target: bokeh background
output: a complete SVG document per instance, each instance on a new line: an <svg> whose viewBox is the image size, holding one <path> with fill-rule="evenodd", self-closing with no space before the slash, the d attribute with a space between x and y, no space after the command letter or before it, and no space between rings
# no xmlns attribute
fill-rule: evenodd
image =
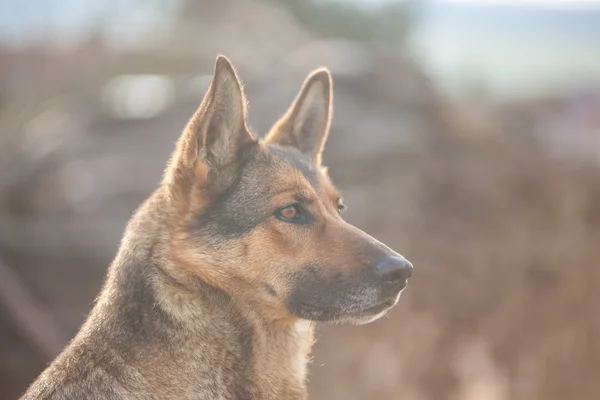
<svg viewBox="0 0 600 400"><path fill-rule="evenodd" d="M250 125L261 135L286 109L309 70L326 64L334 74L335 115L325 160L349 207L347 219L409 257L417 269L399 305L385 319L363 327L320 326L310 376L310 399L495 400L589 400L600 397L600 122L600 2L577 0L404 0L280 0L161 1L155 0L0 0L0 399L15 399L71 338L89 311L132 211L156 186L174 142L206 90L217 53L226 54L239 69L250 103Z"/></svg>

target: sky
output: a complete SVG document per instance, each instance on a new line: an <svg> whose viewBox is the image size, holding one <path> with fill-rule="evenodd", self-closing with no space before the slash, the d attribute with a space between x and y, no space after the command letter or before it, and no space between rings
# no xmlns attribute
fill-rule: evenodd
<svg viewBox="0 0 600 400"><path fill-rule="evenodd" d="M0 42L7 42L13 44L26 43L31 40L43 37L49 32L56 33L65 37L73 37L75 33L84 32L91 26L110 20L113 15L127 15L127 26L133 30L140 29L164 15L164 8L156 13L155 1L131 0L62 0L58 1L38 0L30 0L8 1L0 1ZM584 8L595 8L600 9L600 0L422 0L432 6L456 5L491 6L525 6L537 8L554 8L558 7L571 9ZM383 4L402 0L319 0L324 1L351 2L367 7L377 7ZM163 3L178 4L178 0ZM117 36L123 37L119 32Z"/></svg>
<svg viewBox="0 0 600 400"><path fill-rule="evenodd" d="M510 92L548 89L550 84L557 85L600 86L600 0L422 0L424 4L412 42L416 50L415 54L434 77L449 87L464 82L465 78L486 81L495 92ZM180 1L163 2L156 0L22 0L14 1L0 0L0 44L19 45L50 37L64 44L76 44L90 27L103 26L103 33L108 44L122 47L133 46L146 40L148 31L157 32L157 23L170 14L163 4L176 4ZM352 2L368 8L377 7L385 3L404 0L318 0L323 1Z"/></svg>
<svg viewBox="0 0 600 400"><path fill-rule="evenodd" d="M565 6L569 7L586 6L591 6L595 7L600 5L600 0L434 0L435 2L442 3L459 3L482 4L502 4L519 5L554 6Z"/></svg>
<svg viewBox="0 0 600 400"><path fill-rule="evenodd" d="M136 38L161 20L177 7L180 2L176 0L161 3L157 1L143 0L61 0L57 1L39 0L0 0L0 43L5 42L11 45L26 45L49 36L62 42L76 41L91 28L103 26L110 40L113 36L116 42Z"/></svg>
<svg viewBox="0 0 600 400"><path fill-rule="evenodd" d="M453 93L462 90L461 85L484 82L488 90L501 97L526 97L543 93L551 93L562 88L600 89L600 5L600 1L571 0L567 1L551 0L529 0L518 2L511 0L440 0L426 9L412 38L415 51L431 76Z"/></svg>
<svg viewBox="0 0 600 400"><path fill-rule="evenodd" d="M600 7L600 0L424 0L430 3L438 3L442 4L447 3L455 3L489 5L499 5L499 4L515 6L526 6L549 7L566 7L570 8L585 7ZM378 5L394 2L401 2L405 0L322 0L320 1L343 2L352 2L356 4L361 4L367 6L380 6Z"/></svg>

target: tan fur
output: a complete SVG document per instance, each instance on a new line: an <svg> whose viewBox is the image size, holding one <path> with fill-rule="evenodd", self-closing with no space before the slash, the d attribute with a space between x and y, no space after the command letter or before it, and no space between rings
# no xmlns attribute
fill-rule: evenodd
<svg viewBox="0 0 600 400"><path fill-rule="evenodd" d="M302 135L306 135L306 131L313 131L313 136L310 141L317 144L309 154L317 165L321 165L321 156L330 128L332 113L333 96L331 75L327 69L321 68L314 71L306 78L296 98L286 113L273 127L265 139L266 143L278 142L297 145ZM317 129L305 126L307 121L311 125L320 125Z"/></svg>
<svg viewBox="0 0 600 400"><path fill-rule="evenodd" d="M321 165L321 153L330 128L332 91L330 72L322 68L308 76L290 109L262 142L257 141L246 126L246 99L236 73L228 60L221 56L216 61L213 80L199 108L187 124L166 167L163 182L131 219L102 291L88 319L68 347L32 385L21 399L295 399L306 399L306 369L313 340L313 322L303 318L304 313L325 320L364 323L377 318L397 301L401 288L376 279L367 286L364 276L372 277L371 267L382 256L397 256L392 250L342 220L338 208L339 195ZM290 223L278 217L276 210L299 201L311 218L305 223ZM343 303L327 292L328 279L335 283ZM306 304L305 295L312 303L313 278L317 297L323 298L323 304Z"/></svg>

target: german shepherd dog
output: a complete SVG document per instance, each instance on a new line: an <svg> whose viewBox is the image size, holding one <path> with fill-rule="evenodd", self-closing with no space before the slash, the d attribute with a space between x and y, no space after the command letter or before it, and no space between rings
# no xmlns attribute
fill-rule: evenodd
<svg viewBox="0 0 600 400"><path fill-rule="evenodd" d="M376 320L396 304L413 268L410 261L342 219L344 205L321 163L321 155L329 130L332 111L332 80L328 69L317 69L308 76L288 111L261 141L246 126L246 99L234 68L224 56L217 57L212 81L200 106L183 131L156 191L142 204L128 224L118 252L91 313L75 337L23 395L21 399L201 399L307 399L306 367L313 340L313 321L364 324Z"/></svg>

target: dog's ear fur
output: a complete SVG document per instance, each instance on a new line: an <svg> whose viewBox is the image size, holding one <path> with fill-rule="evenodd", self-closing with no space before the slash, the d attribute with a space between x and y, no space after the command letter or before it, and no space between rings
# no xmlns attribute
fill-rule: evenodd
<svg viewBox="0 0 600 400"><path fill-rule="evenodd" d="M227 58L221 55L216 60L212 81L199 108L187 124L176 146L165 175L166 184L179 190L181 186L198 184L214 193L226 190L232 183L239 172L244 149L256 142L246 125L246 101L242 86L232 65Z"/></svg>
<svg viewBox="0 0 600 400"><path fill-rule="evenodd" d="M273 143L285 146L293 146L309 157L315 164L320 165L322 152L329 132L332 113L332 80L330 72L325 68L321 68L312 72L306 79L291 106L283 117L273 127L265 139L265 143Z"/></svg>

